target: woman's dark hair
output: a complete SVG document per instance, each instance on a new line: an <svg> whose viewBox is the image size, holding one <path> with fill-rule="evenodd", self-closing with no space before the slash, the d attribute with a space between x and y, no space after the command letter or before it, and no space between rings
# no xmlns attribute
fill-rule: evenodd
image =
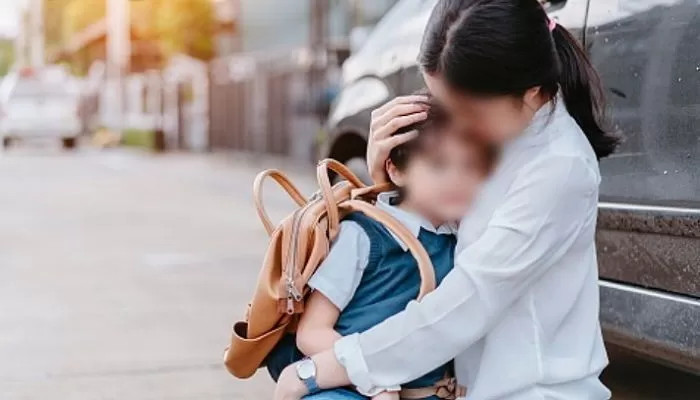
<svg viewBox="0 0 700 400"><path fill-rule="evenodd" d="M476 95L507 95L522 96L528 89L539 86L544 94L554 97L560 88L568 111L584 132L599 159L611 154L620 142L620 138L603 127L605 108L605 100L599 76L581 46L568 30L557 24L550 31L550 21L538 0L440 0L433 11L426 28L419 56L419 63L423 71L429 74L440 74L452 88Z"/></svg>

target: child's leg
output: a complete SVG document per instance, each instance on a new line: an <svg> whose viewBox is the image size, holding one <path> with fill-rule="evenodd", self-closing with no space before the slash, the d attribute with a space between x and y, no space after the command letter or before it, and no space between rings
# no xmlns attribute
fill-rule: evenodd
<svg viewBox="0 0 700 400"><path fill-rule="evenodd" d="M315 394L304 397L305 400L367 400L368 398L350 390L346 389L334 389L320 392Z"/></svg>

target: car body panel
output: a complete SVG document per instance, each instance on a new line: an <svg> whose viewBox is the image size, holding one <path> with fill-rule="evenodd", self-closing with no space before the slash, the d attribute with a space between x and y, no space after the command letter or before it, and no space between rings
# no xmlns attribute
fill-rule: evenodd
<svg viewBox="0 0 700 400"><path fill-rule="evenodd" d="M698 324L700 320L700 304L684 296L679 296L618 283L602 281L600 285L601 300L600 309L600 318L606 342L616 344L630 351L673 367L697 374L699 373L700 347Z"/></svg>
<svg viewBox="0 0 700 400"><path fill-rule="evenodd" d="M0 89L0 106L2 113L0 120L0 136L18 139L27 138L65 138L78 136L81 131L81 122L78 114L79 98L77 91L72 88L68 82L55 82L43 80L40 76L24 76L17 73L4 80Z"/></svg>
<svg viewBox="0 0 700 400"><path fill-rule="evenodd" d="M614 203L601 203L598 224L597 240L600 272L601 277L617 282L624 282L643 288L660 289L665 292L700 298L700 213L699 209L644 206Z"/></svg>
<svg viewBox="0 0 700 400"><path fill-rule="evenodd" d="M626 0L591 0L585 37L588 50L605 86L615 127L625 136L625 141L617 153L601 162L601 203L597 237L601 279L609 281L601 293L601 318L607 339L661 361L700 374L700 134L700 21L700 4L694 1L672 0L640 1Z"/></svg>

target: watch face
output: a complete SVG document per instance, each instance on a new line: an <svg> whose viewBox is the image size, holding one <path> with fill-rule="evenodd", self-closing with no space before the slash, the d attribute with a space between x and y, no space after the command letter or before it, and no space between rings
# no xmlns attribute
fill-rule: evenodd
<svg viewBox="0 0 700 400"><path fill-rule="evenodd" d="M309 379L315 376L316 370L315 365L313 361L309 359L305 359L300 362L297 366L298 377L303 380Z"/></svg>

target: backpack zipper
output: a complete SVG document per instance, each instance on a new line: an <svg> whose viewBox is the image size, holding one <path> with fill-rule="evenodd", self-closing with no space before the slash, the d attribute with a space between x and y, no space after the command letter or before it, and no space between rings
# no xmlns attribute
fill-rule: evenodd
<svg viewBox="0 0 700 400"><path fill-rule="evenodd" d="M288 252L292 255L289 259L287 266L286 288L287 290L287 304L286 311L288 315L294 315L294 302L301 302L303 298L303 294L296 288L294 280L294 264L296 263L297 253L297 246L296 244L301 222L306 212L316 203L320 200L320 193L316 192L309 198L309 202L302 208L296 212L293 223L292 234L289 246L291 247Z"/></svg>

